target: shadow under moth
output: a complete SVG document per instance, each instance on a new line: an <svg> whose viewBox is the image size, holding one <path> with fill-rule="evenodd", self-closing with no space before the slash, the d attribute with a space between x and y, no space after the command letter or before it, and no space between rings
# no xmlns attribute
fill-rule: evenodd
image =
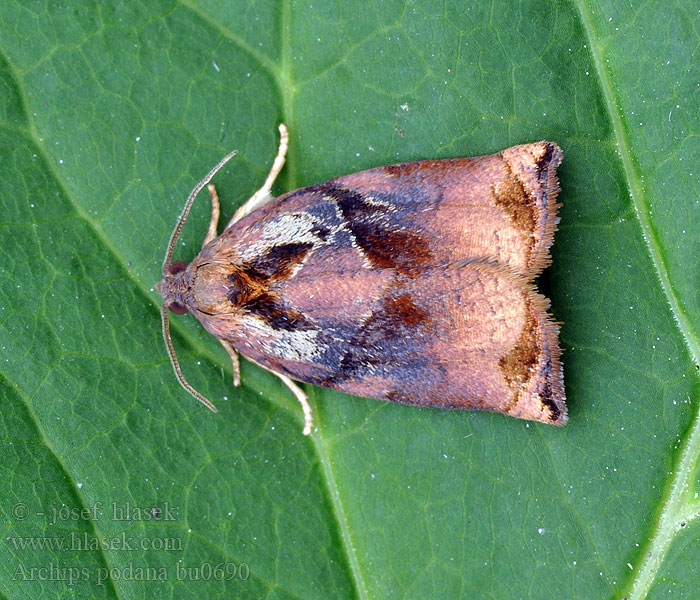
<svg viewBox="0 0 700 600"><path fill-rule="evenodd" d="M356 395L414 405L455 409L482 409L561 426L568 421L557 325L548 314L549 301L534 290L533 280L551 262L549 251L558 221L558 181L555 173L563 154L555 143L545 141L515 146L488 156L409 162L355 173L273 197L270 189L284 162L288 146L288 130L280 124L280 147L264 186L239 209L218 237L219 200L211 184L212 218L201 250L191 263L172 261L174 246L197 194L235 153L228 154L192 191L169 242L161 282L163 333L175 374L184 388L214 411L214 406L185 380L170 340L168 310L177 314L192 313L221 343L233 361L234 386L240 383L238 352L278 376L292 389L305 411L305 435L312 432L311 410L304 393L292 380L328 387Z"/></svg>

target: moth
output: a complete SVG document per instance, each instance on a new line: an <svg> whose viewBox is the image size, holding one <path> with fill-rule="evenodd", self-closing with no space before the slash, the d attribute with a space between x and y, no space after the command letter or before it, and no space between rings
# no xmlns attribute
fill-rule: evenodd
<svg viewBox="0 0 700 600"><path fill-rule="evenodd" d="M223 158L192 191L168 244L161 280L163 334L176 377L185 389L214 411L214 405L185 381L170 338L168 313L192 313L221 343L232 359L234 385L240 385L238 353L279 376L298 398L305 415L304 434L311 433L313 417L305 394L293 380L336 389L350 394L414 405L454 409L482 409L561 426L568 421L557 324L548 313L549 301L535 290L533 280L551 261L549 251L558 222L558 180L555 172L563 156L556 143L545 141L515 146L488 156L410 162L358 172L273 197L270 190L284 163L288 145L288 130L280 124L280 147L264 186L237 210L221 235L216 236L220 209L216 189L209 184L213 215L201 250L191 263L172 261L174 247L196 196L235 152Z"/></svg>

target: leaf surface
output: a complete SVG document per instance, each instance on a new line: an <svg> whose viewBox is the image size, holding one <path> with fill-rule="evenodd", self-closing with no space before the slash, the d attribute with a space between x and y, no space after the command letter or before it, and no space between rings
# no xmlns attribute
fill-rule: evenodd
<svg viewBox="0 0 700 600"><path fill-rule="evenodd" d="M669 5L604 2L229 2L218 0L93 3L76 0L68 3L7 1L0 8L0 151L2 158L0 236L0 456L2 528L0 592L4 598L260 598L628 598L694 597L698 575L698 385L700 302L700 103L697 6L681 0ZM278 193L346 173L398 161L487 154L517 143L551 138L563 146L561 217L551 265L538 282L561 326L570 423L561 429L488 414L410 408L308 387L318 429L310 439L301 436L302 414L292 395L271 375L244 361L242 388L232 389L230 363L221 348L190 316L173 319L174 342L188 380L220 407L214 416L183 392L174 378L160 335L159 298L155 290L167 241L188 192L219 158L235 147L241 152L216 178L225 219L262 184L277 146L276 125L283 120L292 133L288 163L275 187ZM189 261L197 251L208 226L208 201L198 200L175 256Z"/></svg>

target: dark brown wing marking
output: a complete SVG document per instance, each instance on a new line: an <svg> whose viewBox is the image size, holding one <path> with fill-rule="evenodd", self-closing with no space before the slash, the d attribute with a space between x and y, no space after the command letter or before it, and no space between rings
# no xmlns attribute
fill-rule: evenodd
<svg viewBox="0 0 700 600"><path fill-rule="evenodd" d="M377 198L375 202L361 193L334 185L330 185L320 189L325 196L335 200L345 220L346 226L352 234L356 242L373 266L377 268L394 268L400 273L410 275L412 270L430 260L431 255L428 242L418 233L406 230L397 229L395 222L390 222L392 207L389 199Z"/></svg>

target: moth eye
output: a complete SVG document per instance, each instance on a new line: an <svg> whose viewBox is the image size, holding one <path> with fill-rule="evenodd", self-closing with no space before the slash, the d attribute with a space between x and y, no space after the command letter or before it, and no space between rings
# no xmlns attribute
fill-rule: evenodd
<svg viewBox="0 0 700 600"><path fill-rule="evenodd" d="M189 312L188 308L182 304L178 302L173 302L168 305L169 310L175 314L180 315L185 314Z"/></svg>
<svg viewBox="0 0 700 600"><path fill-rule="evenodd" d="M167 269L170 274L173 275L177 274L186 270L188 263L184 261L176 261L168 265Z"/></svg>

